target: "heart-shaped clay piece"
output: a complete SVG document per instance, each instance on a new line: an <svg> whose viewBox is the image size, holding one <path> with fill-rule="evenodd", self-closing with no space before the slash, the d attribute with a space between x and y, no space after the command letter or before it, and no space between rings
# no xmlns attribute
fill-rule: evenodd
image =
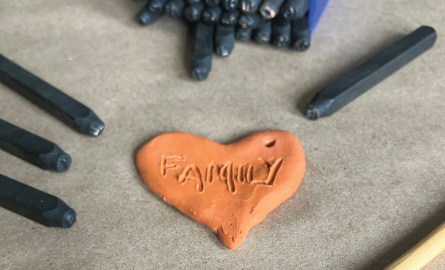
<svg viewBox="0 0 445 270"><path fill-rule="evenodd" d="M293 194L297 189L303 177L305 166L305 162L303 150L297 139L290 133L283 131L276 130L255 133L229 145L222 145L208 139L185 133L177 132L160 135L141 147L136 156L136 165L140 175L149 188L166 202L172 205L193 219L207 226L216 233L223 244L231 250L236 249L241 243L250 229L262 221L270 211L274 209Z"/></svg>

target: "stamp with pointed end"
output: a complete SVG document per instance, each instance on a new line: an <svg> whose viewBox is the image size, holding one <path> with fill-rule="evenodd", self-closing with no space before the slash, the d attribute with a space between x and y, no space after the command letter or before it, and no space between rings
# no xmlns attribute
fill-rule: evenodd
<svg viewBox="0 0 445 270"><path fill-rule="evenodd" d="M47 83L11 61L0 55L0 81L38 106L74 129L81 133L96 137L100 135L104 129L105 125L91 109Z"/></svg>
<svg viewBox="0 0 445 270"><path fill-rule="evenodd" d="M19 182L15 180L0 174L0 206L22 216L48 227L52 227L71 228L76 221L77 216L75 210L70 207L60 199L54 196Z"/></svg>
<svg viewBox="0 0 445 270"><path fill-rule="evenodd" d="M70 155L66 154L58 145L20 128L5 121L0 118L0 148L9 153L42 169L63 172L67 171L70 167L72 159L71 159Z"/></svg>

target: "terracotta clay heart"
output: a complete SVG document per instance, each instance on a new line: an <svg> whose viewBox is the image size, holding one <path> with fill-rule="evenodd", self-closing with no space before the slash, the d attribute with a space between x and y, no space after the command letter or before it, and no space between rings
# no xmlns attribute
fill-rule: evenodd
<svg viewBox="0 0 445 270"><path fill-rule="evenodd" d="M303 176L305 167L304 153L297 139L290 133L283 131L265 131L253 134L229 145L221 145L208 139L185 133L172 133L164 134L155 138L143 146L136 155L136 165L140 175L149 188L166 202L172 205L193 219L207 226L217 234L223 244L231 250L236 249L241 243L250 229L262 221L267 214L292 195L298 187Z"/></svg>

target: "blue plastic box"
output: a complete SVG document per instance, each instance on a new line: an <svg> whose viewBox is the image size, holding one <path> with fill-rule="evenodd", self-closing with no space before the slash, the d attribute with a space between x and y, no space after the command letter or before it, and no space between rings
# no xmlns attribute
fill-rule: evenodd
<svg viewBox="0 0 445 270"><path fill-rule="evenodd" d="M308 19L309 27L311 35L312 34L322 16L324 11L326 7L329 2L329 0L310 0L309 6Z"/></svg>

